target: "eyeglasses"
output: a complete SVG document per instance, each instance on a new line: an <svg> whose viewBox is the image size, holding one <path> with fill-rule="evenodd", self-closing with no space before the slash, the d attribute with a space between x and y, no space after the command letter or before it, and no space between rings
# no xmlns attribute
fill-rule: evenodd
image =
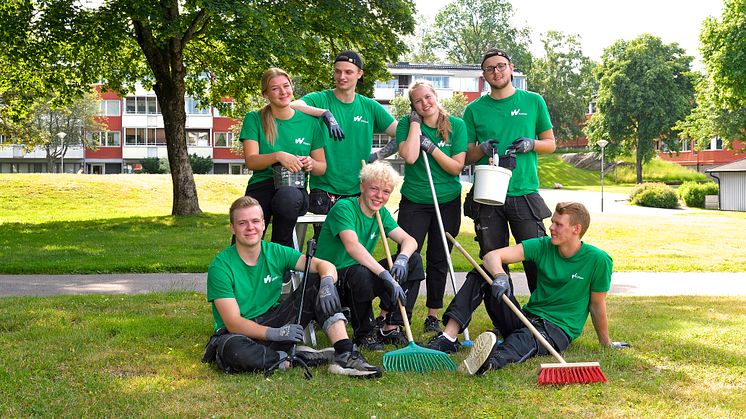
<svg viewBox="0 0 746 419"><path fill-rule="evenodd" d="M484 68L483 69L484 73L491 74L498 70L501 72L505 70L509 65L509 63L497 63L497 65L493 66L488 66Z"/></svg>

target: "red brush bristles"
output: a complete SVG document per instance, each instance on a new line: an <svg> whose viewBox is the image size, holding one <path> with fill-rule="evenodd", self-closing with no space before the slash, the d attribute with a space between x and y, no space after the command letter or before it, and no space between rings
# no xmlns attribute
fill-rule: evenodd
<svg viewBox="0 0 746 419"><path fill-rule="evenodd" d="M538 380L538 385L585 384L599 382L608 382L601 369L599 364L595 362L589 362L587 363L567 363L541 364Z"/></svg>

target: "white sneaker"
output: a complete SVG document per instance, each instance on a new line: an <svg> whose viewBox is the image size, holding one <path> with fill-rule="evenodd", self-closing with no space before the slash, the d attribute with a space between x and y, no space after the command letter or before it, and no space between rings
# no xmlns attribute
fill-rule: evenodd
<svg viewBox="0 0 746 419"><path fill-rule="evenodd" d="M476 338L469 354L458 367L459 372L460 371L474 376L489 357L497 341L497 336L491 332L484 332Z"/></svg>

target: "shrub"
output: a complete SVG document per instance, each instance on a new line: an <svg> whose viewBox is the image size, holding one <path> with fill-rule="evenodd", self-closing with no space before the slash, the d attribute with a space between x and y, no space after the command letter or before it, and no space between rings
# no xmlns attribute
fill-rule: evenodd
<svg viewBox="0 0 746 419"><path fill-rule="evenodd" d="M208 174L212 169L214 164L211 157L202 157L195 154L190 154L190 163L192 170L194 174Z"/></svg>
<svg viewBox="0 0 746 419"><path fill-rule="evenodd" d="M164 173L161 168L161 163L159 158L155 157L151 157L147 158L144 158L139 161L142 166L142 172L145 173L155 174Z"/></svg>
<svg viewBox="0 0 746 419"><path fill-rule="evenodd" d="M666 208L670 209L678 207L678 198L675 191L670 187L662 183L644 183L635 187L630 194L630 203L634 205L659 208Z"/></svg>
<svg viewBox="0 0 746 419"><path fill-rule="evenodd" d="M705 183L703 184L691 181L683 183L678 189L678 195L683 202L689 207L693 207L704 208L705 200L706 195L718 195L718 185L712 182Z"/></svg>

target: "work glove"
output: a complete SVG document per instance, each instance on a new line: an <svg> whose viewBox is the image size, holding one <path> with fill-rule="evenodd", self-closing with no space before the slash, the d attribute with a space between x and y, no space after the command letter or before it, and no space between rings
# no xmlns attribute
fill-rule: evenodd
<svg viewBox="0 0 746 419"><path fill-rule="evenodd" d="M614 349L623 349L631 347L631 346L629 343L625 342L611 342L609 346L610 347Z"/></svg>
<svg viewBox="0 0 746 419"><path fill-rule="evenodd" d="M406 296L403 290L400 285L396 282L389 271L385 270L378 275L390 296L390 300L393 304L398 300L403 306L406 301Z"/></svg>
<svg viewBox="0 0 746 419"><path fill-rule="evenodd" d="M498 273L494 278L491 287L491 293L494 298L501 301L501 297L507 292L510 297L510 284L508 275L504 273Z"/></svg>
<svg viewBox="0 0 746 419"><path fill-rule="evenodd" d="M268 328L266 332L266 340L278 342L301 342L304 334L303 327L298 324L290 324L290 323L278 328Z"/></svg>
<svg viewBox="0 0 746 419"><path fill-rule="evenodd" d="M344 134L342 130L337 121L331 112L327 110L322 114L322 118L324 122L328 128L330 137L337 141L341 141L344 137Z"/></svg>
<svg viewBox="0 0 746 419"><path fill-rule="evenodd" d="M397 282L401 282L407 278L408 270L408 263L409 257L403 254L399 254L396 259L390 271L390 272Z"/></svg>
<svg viewBox="0 0 746 419"><path fill-rule="evenodd" d="M497 153L498 148L499 140L493 139L489 139L479 144L480 150L487 156L492 156Z"/></svg>
<svg viewBox="0 0 746 419"><path fill-rule="evenodd" d="M432 154L437 147L437 145L424 135L420 135L420 149L430 155L432 155Z"/></svg>
<svg viewBox="0 0 746 419"><path fill-rule="evenodd" d="M332 276L324 276L320 281L319 291L317 295L317 306L321 308L322 311L327 317L341 311L341 304Z"/></svg>
<svg viewBox="0 0 746 419"><path fill-rule="evenodd" d="M411 106L411 110L409 118L410 123L416 122L420 124L422 124L422 119L420 115L415 111L414 106Z"/></svg>
<svg viewBox="0 0 746 419"><path fill-rule="evenodd" d="M524 137L520 137L512 142L512 143L507 149L508 152L512 150L513 152L518 153L527 153L533 150L534 146L535 140L530 138Z"/></svg>

